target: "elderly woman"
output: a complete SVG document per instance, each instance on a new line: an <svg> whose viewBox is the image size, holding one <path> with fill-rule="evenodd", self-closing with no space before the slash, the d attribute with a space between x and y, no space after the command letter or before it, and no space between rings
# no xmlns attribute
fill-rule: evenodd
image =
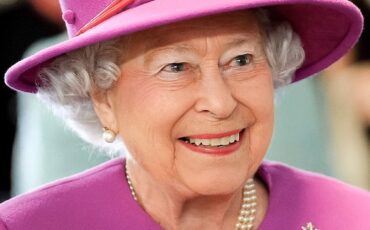
<svg viewBox="0 0 370 230"><path fill-rule="evenodd" d="M0 205L0 230L37 229L202 229L322 229L370 229L370 194L325 177L301 171L281 164L262 162L270 141L273 125L273 111L274 89L302 79L321 70L335 61L354 45L362 30L362 17L357 8L346 0L304 1L245 0L179 1L174 0L132 1L123 0L103 1L62 0L63 15L70 35L69 40L41 52L14 65L6 74L6 83L15 90L34 93L53 107L81 137L99 147L105 147L109 153L126 150L126 159L116 159L78 175L58 181L27 194L9 200Z"/></svg>

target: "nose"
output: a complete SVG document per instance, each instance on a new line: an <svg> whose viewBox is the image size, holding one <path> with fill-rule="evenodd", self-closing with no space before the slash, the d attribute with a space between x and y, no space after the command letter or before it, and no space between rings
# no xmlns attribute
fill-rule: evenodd
<svg viewBox="0 0 370 230"><path fill-rule="evenodd" d="M237 102L232 93L232 91L226 81L222 76L219 69L216 67L214 71L203 72L198 86L199 86L197 94L197 100L195 105L195 109L197 112L210 114L213 118L222 119L228 118L233 112L237 106Z"/></svg>

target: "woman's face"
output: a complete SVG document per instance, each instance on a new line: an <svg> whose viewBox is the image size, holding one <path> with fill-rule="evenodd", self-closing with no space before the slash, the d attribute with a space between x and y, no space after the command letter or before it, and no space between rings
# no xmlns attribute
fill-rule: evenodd
<svg viewBox="0 0 370 230"><path fill-rule="evenodd" d="M227 193L240 187L247 177L251 177L258 167L268 147L273 127L273 94L272 75L263 50L264 44L254 14L245 12L238 12L188 21L149 30L131 35L125 42L125 51L121 67L122 75L107 95L109 115L99 115L103 122L110 119L109 126L121 135L136 165L136 170L143 170L154 179L184 191L189 191L199 194Z"/></svg>

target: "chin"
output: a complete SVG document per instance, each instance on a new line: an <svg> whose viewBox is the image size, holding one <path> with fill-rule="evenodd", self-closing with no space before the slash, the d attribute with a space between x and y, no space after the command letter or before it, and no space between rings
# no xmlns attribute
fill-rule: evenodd
<svg viewBox="0 0 370 230"><path fill-rule="evenodd" d="M223 168L211 169L207 168L207 169L199 171L194 170L180 173L181 179L186 186L193 192L197 194L204 195L223 195L230 194L235 192L243 186L248 177L248 173L247 170L243 170L240 168L233 168L221 167Z"/></svg>
<svg viewBox="0 0 370 230"><path fill-rule="evenodd" d="M234 192L241 188L247 179L253 176L254 172L250 169L254 164L253 160L249 155L250 152L248 142L246 141L235 151L226 155L217 155L205 154L192 151L181 145L177 148L175 168L182 184L183 184L191 191L198 194L206 195L229 194Z"/></svg>

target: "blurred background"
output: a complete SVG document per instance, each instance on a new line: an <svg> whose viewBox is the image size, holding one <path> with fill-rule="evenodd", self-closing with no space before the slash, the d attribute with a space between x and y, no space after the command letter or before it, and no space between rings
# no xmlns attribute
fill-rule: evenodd
<svg viewBox="0 0 370 230"><path fill-rule="evenodd" d="M370 1L352 1L359 6L365 16L365 31L359 43L349 54L319 76L289 86L276 92L276 124L272 143L266 158L268 160L277 160L304 169L335 177L348 183L370 190L370 24ZM64 126L60 118L56 117L31 94L17 94L7 88L4 84L0 84L2 110L1 116L3 144L0 156L0 202L10 197L33 189L43 184L78 172L91 167L109 159L104 153L98 152L90 147ZM56 0L0 0L0 23L2 30L0 60L0 74L3 76L7 68L23 57L67 38Z"/></svg>

